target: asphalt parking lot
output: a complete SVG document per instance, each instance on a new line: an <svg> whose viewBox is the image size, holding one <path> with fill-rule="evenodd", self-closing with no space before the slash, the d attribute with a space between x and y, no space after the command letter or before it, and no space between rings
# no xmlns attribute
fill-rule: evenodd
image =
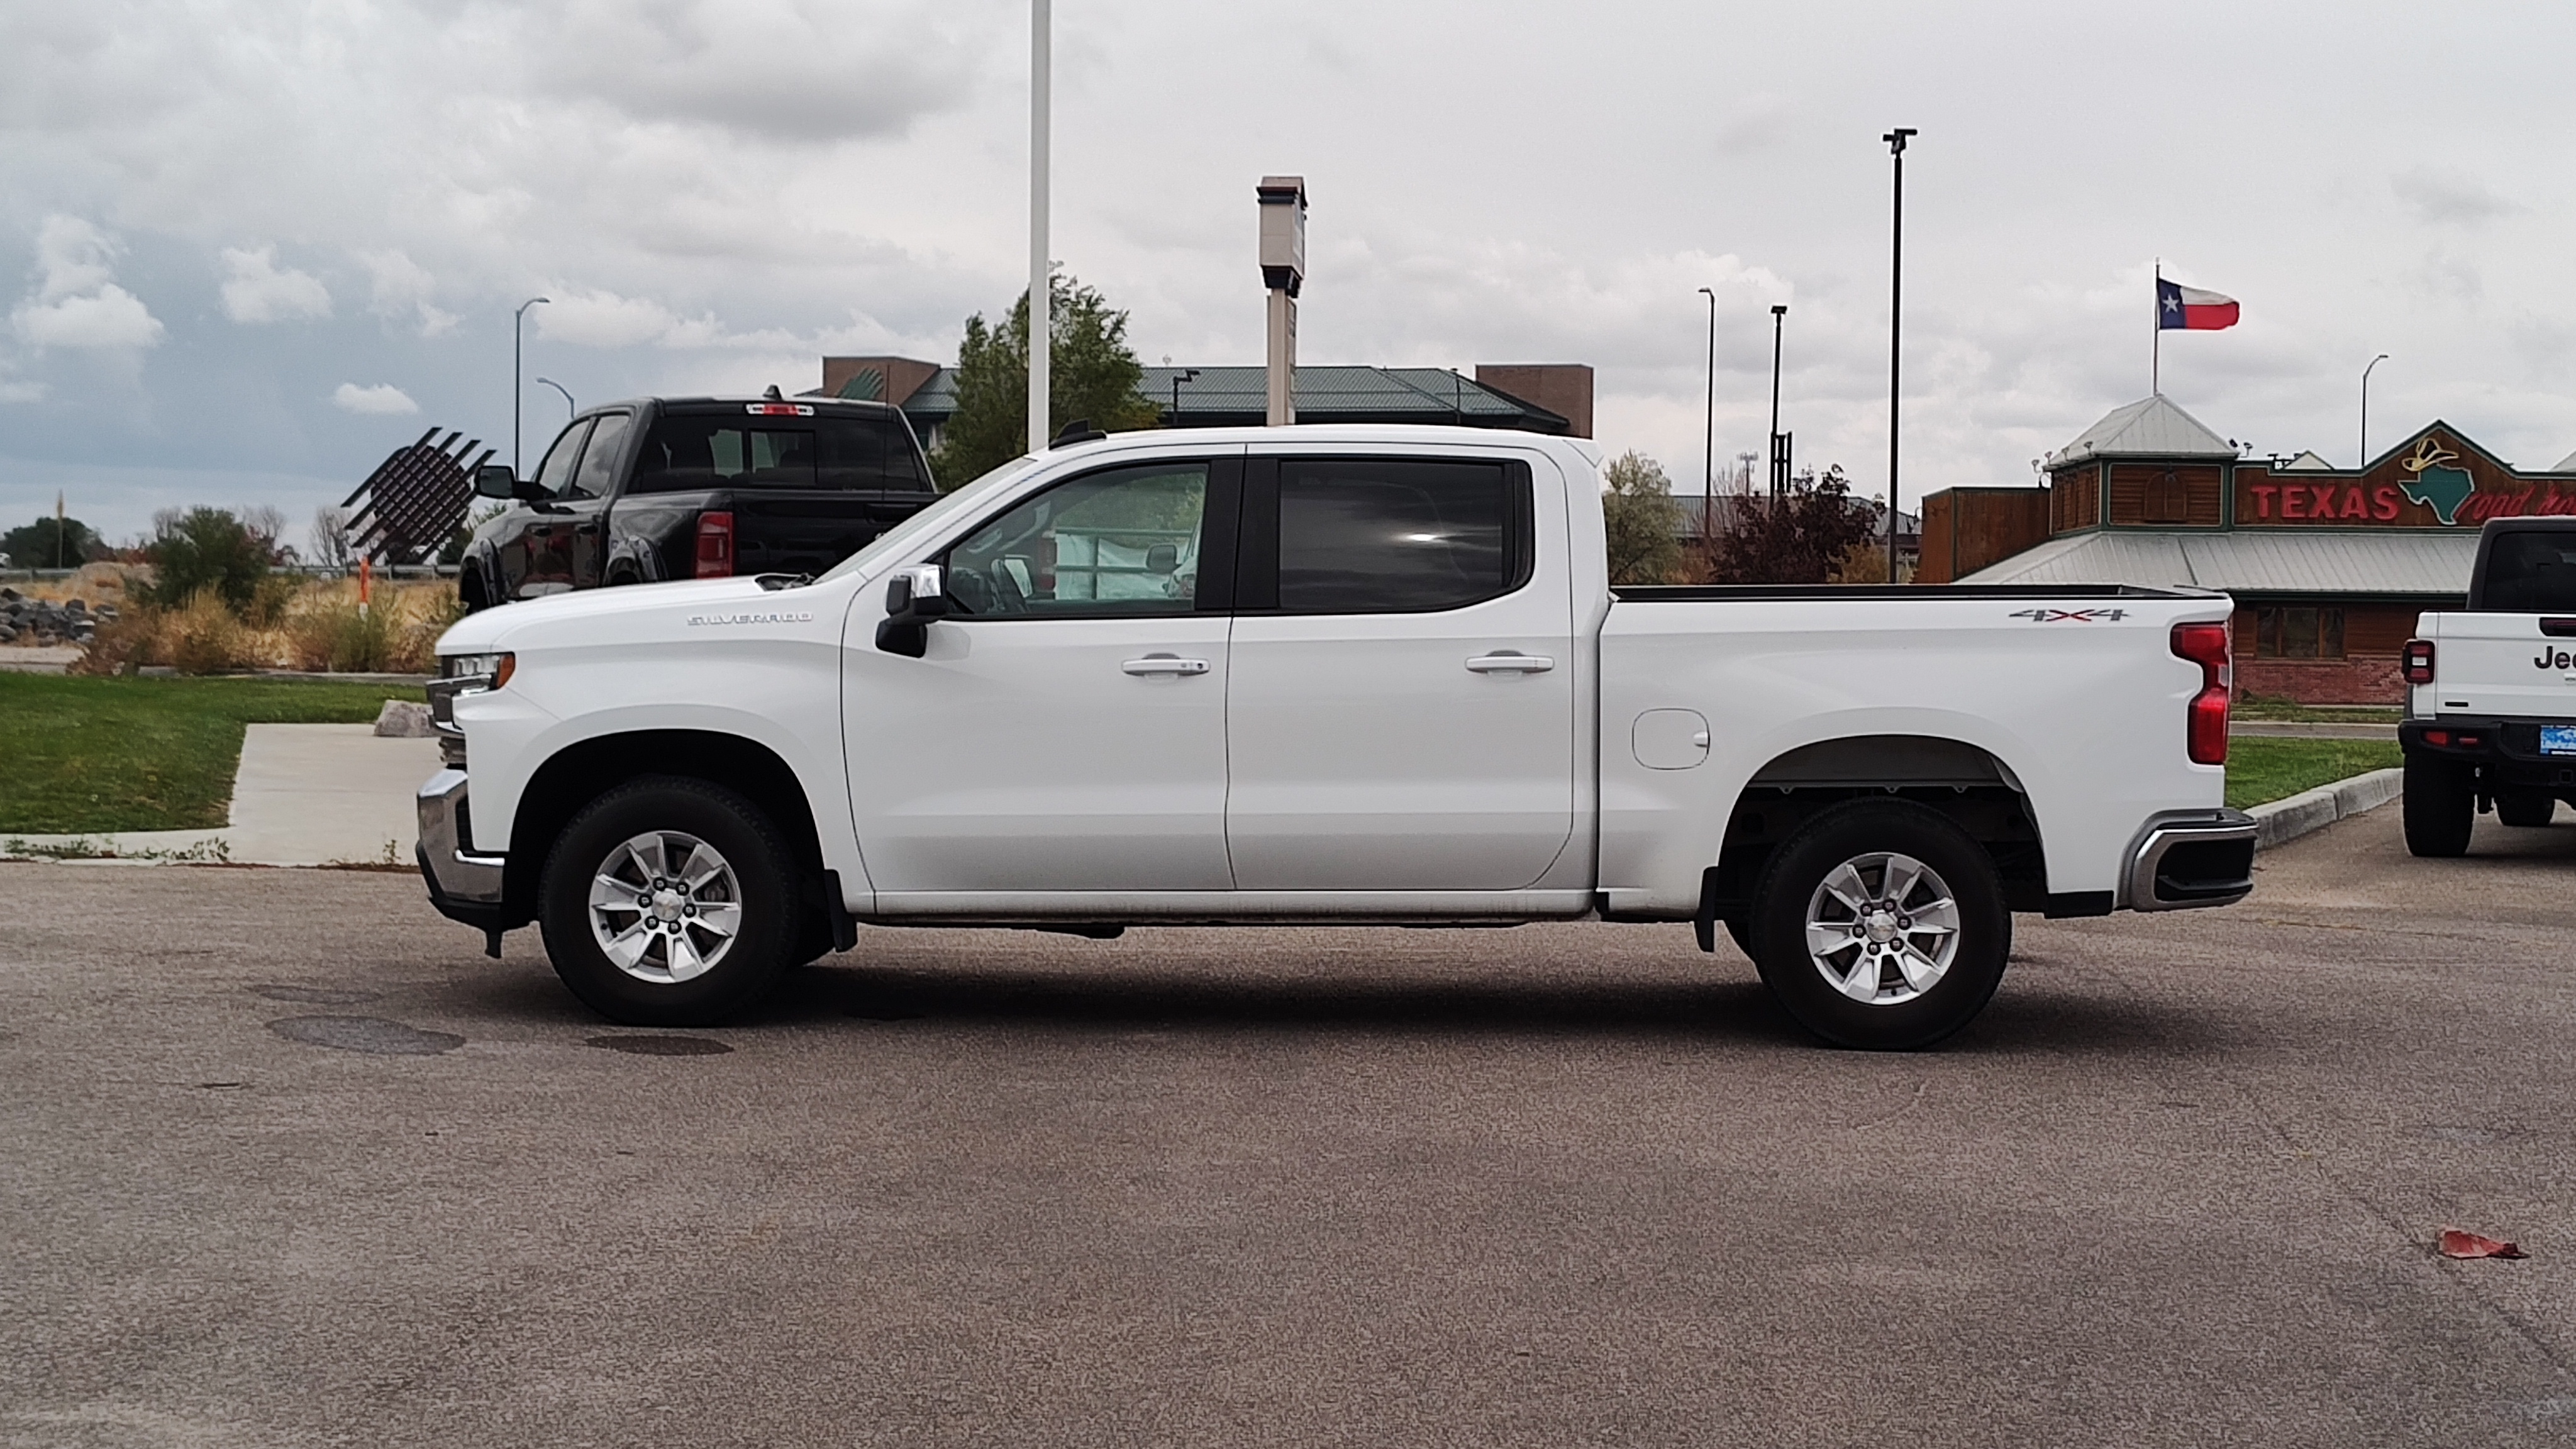
<svg viewBox="0 0 2576 1449"><path fill-rule="evenodd" d="M1115 943L1022 933L870 931L756 1021L716 1033L633 1033L583 1015L521 932L497 963L398 874L0 864L0 1443L15 1445L1521 1445L2562 1444L2576 1438L2575 827L2481 834L2469 860L2408 860L2390 807L2266 855L2257 898L2231 911L2022 925L2015 965L1990 1013L1938 1053L1881 1057L1817 1049L1771 1006L1740 957L1700 957L1684 928L1581 926L1492 931L1138 931ZM2446 1262L2431 1247L2446 1225L2519 1241L2527 1261Z"/></svg>

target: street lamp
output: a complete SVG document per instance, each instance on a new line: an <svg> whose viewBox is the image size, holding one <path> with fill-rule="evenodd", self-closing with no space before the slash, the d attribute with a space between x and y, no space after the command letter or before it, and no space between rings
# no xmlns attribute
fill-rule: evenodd
<svg viewBox="0 0 2576 1449"><path fill-rule="evenodd" d="M1896 128L1881 138L1890 145L1893 167L1891 282L1890 396L1890 463L1888 483L1888 583L1897 583L1898 561L1899 435L1902 246L1902 159L1908 140L1919 132L1914 128Z"/></svg>
<svg viewBox="0 0 2576 1449"><path fill-rule="evenodd" d="M2389 355L2384 353L2376 356L2365 368L2361 376L2360 387L2360 460L2356 467L2367 468L2369 460L2367 441L2368 401L2368 385L2371 373L2378 361L2389 360Z"/></svg>
<svg viewBox="0 0 2576 1449"><path fill-rule="evenodd" d="M522 339L524 314L531 306L550 303L550 298L541 296L528 299L514 310L513 411L513 453L512 468L514 476L524 476L521 464L521 395L524 387L521 379L523 346Z"/></svg>
<svg viewBox="0 0 2576 1449"><path fill-rule="evenodd" d="M1783 491L1787 480L1788 462L1787 448L1779 425L1782 343L1785 315L1789 309L1786 304L1774 304L1770 310L1775 319L1775 352L1771 399L1770 438L1769 445L1770 491L1775 497Z"/></svg>
<svg viewBox="0 0 2576 1449"><path fill-rule="evenodd" d="M1170 414L1173 426L1177 426L1179 421L1178 414L1180 389L1183 382L1194 379L1201 374L1199 369L1175 370L1170 380L1171 392L1171 401Z"/></svg>
<svg viewBox="0 0 2576 1449"><path fill-rule="evenodd" d="M553 388L562 394L567 404L568 419L578 410L573 395L561 384L552 379L540 376L535 380L539 383Z"/></svg>

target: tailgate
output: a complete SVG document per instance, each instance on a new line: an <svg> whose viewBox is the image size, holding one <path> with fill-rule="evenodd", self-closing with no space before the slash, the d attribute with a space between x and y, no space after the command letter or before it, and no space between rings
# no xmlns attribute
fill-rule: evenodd
<svg viewBox="0 0 2576 1449"><path fill-rule="evenodd" d="M2436 631L2435 681L2430 691L2432 709L2418 712L2553 718L2576 721L2576 623L2554 618L2547 621L2567 636L2553 637L2544 631L2544 617L2538 614L2446 612L2426 619Z"/></svg>
<svg viewBox="0 0 2576 1449"><path fill-rule="evenodd" d="M874 540L883 531L927 505L938 495L924 491L821 491L806 489L734 490L720 496L719 507L728 501L734 516L738 573L820 574Z"/></svg>

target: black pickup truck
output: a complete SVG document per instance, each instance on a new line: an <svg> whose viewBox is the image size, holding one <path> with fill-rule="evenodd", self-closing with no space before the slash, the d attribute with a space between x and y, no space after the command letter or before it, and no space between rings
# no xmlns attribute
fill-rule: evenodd
<svg viewBox="0 0 2576 1449"><path fill-rule="evenodd" d="M785 399L773 396L750 399L685 398L641 399L592 408L573 418L547 451L533 479L518 479L507 466L486 466L475 479L478 494L512 500L511 508L477 528L461 559L459 591L468 611L527 597L600 586L757 573L820 574L935 497L929 468L907 419L891 405L821 398Z"/></svg>

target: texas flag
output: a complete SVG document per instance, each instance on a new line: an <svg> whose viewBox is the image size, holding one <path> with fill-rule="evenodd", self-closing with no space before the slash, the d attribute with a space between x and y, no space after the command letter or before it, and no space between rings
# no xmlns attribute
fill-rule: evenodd
<svg viewBox="0 0 2576 1449"><path fill-rule="evenodd" d="M2158 298L2157 326L2161 330L2217 330L2235 326L2239 319L2239 305L2235 299L2213 292L2183 286L2159 277L2156 282Z"/></svg>

